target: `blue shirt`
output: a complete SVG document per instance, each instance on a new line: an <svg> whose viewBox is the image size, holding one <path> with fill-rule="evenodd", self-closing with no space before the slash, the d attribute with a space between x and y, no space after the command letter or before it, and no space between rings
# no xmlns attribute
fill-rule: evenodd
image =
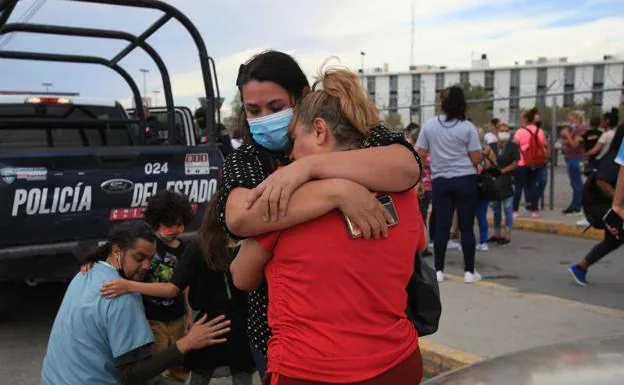
<svg viewBox="0 0 624 385"><path fill-rule="evenodd" d="M616 163L617 163L622 166L624 166L624 142L623 142L619 149L619 150L616 157Z"/></svg>
<svg viewBox="0 0 624 385"><path fill-rule="evenodd" d="M469 152L481 151L481 146L478 133L476 127L469 121L452 120L447 122L445 115L441 115L425 121L415 147L424 149L431 153L431 165L432 179L441 178L452 178L472 175L476 174L476 169L469 156Z"/></svg>
<svg viewBox="0 0 624 385"><path fill-rule="evenodd" d="M100 289L105 282L120 277L115 268L105 262L98 262L88 274L78 273L71 282L67 290L53 325L43 366L41 384L46 385L120 384L113 360L138 348L152 343L154 339L144 312L140 294L128 294L112 299L103 298L100 294Z"/></svg>

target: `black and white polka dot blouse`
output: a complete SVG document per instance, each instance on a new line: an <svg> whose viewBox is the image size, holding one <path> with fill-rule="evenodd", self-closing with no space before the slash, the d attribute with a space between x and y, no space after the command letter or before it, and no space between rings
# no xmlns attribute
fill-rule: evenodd
<svg viewBox="0 0 624 385"><path fill-rule="evenodd" d="M229 231L225 220L225 211L227 199L231 191L237 188L254 188L270 175L277 167L289 163L288 156L281 153L269 151L255 144L250 145L244 145L233 151L226 159L223 167L222 182L219 191L219 219L224 229L233 239L242 239ZM249 294L248 299L249 311L248 332L251 343L266 355L268 341L271 335L267 320L268 288L265 282L261 287ZM402 133L392 132L382 125L371 130L369 137L364 141L364 147L380 147L395 144L402 144L411 150L420 166L420 160L413 147L405 139Z"/></svg>

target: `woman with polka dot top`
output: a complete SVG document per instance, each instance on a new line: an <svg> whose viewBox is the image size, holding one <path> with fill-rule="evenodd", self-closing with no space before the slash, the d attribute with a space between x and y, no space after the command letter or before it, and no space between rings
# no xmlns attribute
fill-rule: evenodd
<svg viewBox="0 0 624 385"><path fill-rule="evenodd" d="M309 90L309 83L304 73L292 57L282 52L266 51L252 58L240 67L237 82L243 104L239 119L244 144L228 156L223 167L223 177L219 191L219 218L225 230L232 238L239 239L285 229L321 216L336 207L350 218L367 239L387 236L389 219L385 208L368 191L398 192L408 190L416 184L420 175L420 162L418 156L401 133L395 133L380 125L372 129L361 149L310 156L290 165L291 139L288 132L295 106ZM262 377L266 369L267 342L271 335L267 320L267 286L263 285L249 295L248 332L257 367ZM355 183L334 183L341 178ZM315 179L319 183L305 183ZM304 194L292 194L296 190Z"/></svg>

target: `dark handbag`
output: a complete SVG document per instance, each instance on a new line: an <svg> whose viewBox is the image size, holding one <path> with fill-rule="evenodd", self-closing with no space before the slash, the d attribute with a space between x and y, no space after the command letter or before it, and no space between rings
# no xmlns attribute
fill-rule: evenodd
<svg viewBox="0 0 624 385"><path fill-rule="evenodd" d="M438 283L435 272L427 263L423 261L420 253L416 253L414 268L414 272L407 286L408 301L406 313L409 319L416 327L419 337L430 335L437 332L442 309Z"/></svg>
<svg viewBox="0 0 624 385"><path fill-rule="evenodd" d="M482 200L495 202L499 201L503 201L513 196L513 192L511 176L508 174L503 174L493 161L489 160L494 166L486 169L477 175L477 183L479 199Z"/></svg>

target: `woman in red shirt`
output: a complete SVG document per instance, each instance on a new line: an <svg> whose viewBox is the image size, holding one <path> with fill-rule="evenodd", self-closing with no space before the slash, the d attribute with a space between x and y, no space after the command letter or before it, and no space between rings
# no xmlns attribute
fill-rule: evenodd
<svg viewBox="0 0 624 385"><path fill-rule="evenodd" d="M419 383L422 377L422 364L415 327L406 317L407 297L406 287L413 271L415 253L425 247L424 226L418 207L417 191L411 189L405 192L390 194L398 219L385 239L369 240L352 237L340 212L336 210L309 222L245 241L231 267L235 286L245 290L252 290L260 284L265 276L269 286L269 321L273 334L269 342L269 366L266 382L272 385L345 384L371 385L376 384L411 385ZM302 100L295 113L291 133L294 144L292 156L295 160L310 155L363 147L370 129L380 123L375 107L366 97L355 74L341 69L327 70L316 84L322 85L322 90L313 91Z"/></svg>

